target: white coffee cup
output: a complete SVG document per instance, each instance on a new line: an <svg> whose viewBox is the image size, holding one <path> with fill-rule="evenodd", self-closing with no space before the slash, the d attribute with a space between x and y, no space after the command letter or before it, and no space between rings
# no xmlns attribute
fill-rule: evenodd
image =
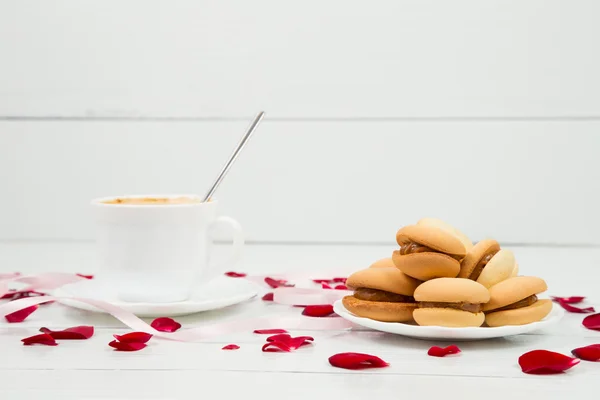
<svg viewBox="0 0 600 400"><path fill-rule="evenodd" d="M166 303L188 300L196 288L224 272L225 267L232 268L239 259L244 242L243 232L238 222L229 217L217 216L218 201L202 202L198 195L136 195L100 198L92 201L97 226L97 245L102 269L100 277L115 288L120 300L130 302ZM211 230L219 224L228 225L232 232L233 242L231 258L217 266L210 259L212 240L210 236ZM160 204L129 204L130 199L154 199L168 199L174 203ZM120 204L110 203L117 199L126 200ZM177 199L188 199L188 202L177 202Z"/></svg>

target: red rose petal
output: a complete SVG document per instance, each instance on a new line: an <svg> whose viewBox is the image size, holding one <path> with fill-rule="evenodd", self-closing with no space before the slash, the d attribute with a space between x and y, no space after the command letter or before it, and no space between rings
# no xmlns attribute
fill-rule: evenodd
<svg viewBox="0 0 600 400"><path fill-rule="evenodd" d="M317 284L323 284L323 283L327 284L333 282L329 279L313 279L313 282Z"/></svg>
<svg viewBox="0 0 600 400"><path fill-rule="evenodd" d="M600 313L596 314L590 315L583 319L582 323L587 329L596 330L600 330Z"/></svg>
<svg viewBox="0 0 600 400"><path fill-rule="evenodd" d="M12 297L18 292L14 289L9 289L9 291L2 296L1 295L0 299L12 299Z"/></svg>
<svg viewBox="0 0 600 400"><path fill-rule="evenodd" d="M151 339L153 335L148 333L140 332L132 332L122 335L113 335L119 342L124 343L138 343L142 344L147 342Z"/></svg>
<svg viewBox="0 0 600 400"><path fill-rule="evenodd" d="M241 347L235 344L230 344L223 347L222 350L236 350L240 348Z"/></svg>
<svg viewBox="0 0 600 400"><path fill-rule="evenodd" d="M38 305L35 305L19 310L10 314L5 315L5 319L10 323L18 323L23 321L38 308Z"/></svg>
<svg viewBox="0 0 600 400"><path fill-rule="evenodd" d="M305 345L307 345L314 341L314 338L313 338L309 336L302 336L298 337L291 337L287 343L290 347L293 350L297 349Z"/></svg>
<svg viewBox="0 0 600 400"><path fill-rule="evenodd" d="M289 344L285 342L268 342L263 345L261 350L264 352L276 352L278 351L291 352L291 348Z"/></svg>
<svg viewBox="0 0 600 400"><path fill-rule="evenodd" d="M314 305L306 306L303 311L302 315L314 317L325 317L333 314L333 305L327 304L325 305Z"/></svg>
<svg viewBox="0 0 600 400"><path fill-rule="evenodd" d="M23 298L37 297L46 296L46 294L41 292L39 292L32 290L25 290L21 291L13 291L4 295L1 299L9 299L12 301L17 300ZM40 305L45 305L50 304L55 302L52 299L51 301L47 301L43 303L37 304Z"/></svg>
<svg viewBox="0 0 600 400"><path fill-rule="evenodd" d="M574 313L592 313L596 311L593 307L581 308L572 305L561 300L559 300L558 303L562 308L569 312Z"/></svg>
<svg viewBox="0 0 600 400"><path fill-rule="evenodd" d="M587 361L600 361L600 344L594 344L583 347L577 348L571 351L574 356L580 359Z"/></svg>
<svg viewBox="0 0 600 400"><path fill-rule="evenodd" d="M53 337L48 334L44 333L36 335L20 340L23 342L24 345L42 344L43 345L54 346L58 345Z"/></svg>
<svg viewBox="0 0 600 400"><path fill-rule="evenodd" d="M332 289L332 288L329 284L325 283L323 283L321 285L323 290L324 289Z"/></svg>
<svg viewBox="0 0 600 400"><path fill-rule="evenodd" d="M307 336L292 337L288 334L277 334L279 335L274 335L267 338L267 342L272 342L272 343L276 342L284 344L292 350L294 350L315 340L313 337Z"/></svg>
<svg viewBox="0 0 600 400"><path fill-rule="evenodd" d="M585 298L586 297L580 296L562 297L552 296L552 300L557 302L561 302L569 304L573 304L582 302Z"/></svg>
<svg viewBox="0 0 600 400"><path fill-rule="evenodd" d="M357 370L371 368L381 368L389 366L390 364L378 357L369 354L348 352L346 353L339 353L329 357L329 363L334 367L353 370Z"/></svg>
<svg viewBox="0 0 600 400"><path fill-rule="evenodd" d="M563 354L558 353L545 350L534 350L524 354L519 357L518 362L523 372L530 374L551 374L560 373L571 368L579 363L579 359L570 357Z"/></svg>
<svg viewBox="0 0 600 400"><path fill-rule="evenodd" d="M434 346L429 349L427 354L430 356L439 357L443 357L447 355L460 353L462 351L455 345L451 345L443 348L442 347Z"/></svg>
<svg viewBox="0 0 600 400"><path fill-rule="evenodd" d="M269 286L273 288L284 287L294 287L294 285L293 284L289 284L286 280L278 280L268 277L267 276L264 280Z"/></svg>
<svg viewBox="0 0 600 400"><path fill-rule="evenodd" d="M45 294L44 293L38 292L31 290L26 290L20 291L12 290L0 297L0 299L5 299L16 300L22 298L34 297L41 296L45 296Z"/></svg>
<svg viewBox="0 0 600 400"><path fill-rule="evenodd" d="M310 342L314 341L314 338L308 336L292 337L288 335L276 335L267 339L267 343L263 344L262 351L265 352L271 352L282 351L289 352L293 350L296 350L302 346L310 344Z"/></svg>
<svg viewBox="0 0 600 400"><path fill-rule="evenodd" d="M66 340L83 340L88 339L93 336L94 332L94 326L77 326L58 331L53 331L49 329L44 327L40 328L40 332L50 335L53 339Z"/></svg>
<svg viewBox="0 0 600 400"><path fill-rule="evenodd" d="M348 278L342 277L335 277L337 278L333 278L332 281L336 283L341 283L345 284L347 279Z"/></svg>
<svg viewBox="0 0 600 400"><path fill-rule="evenodd" d="M267 337L266 341L269 342L280 341L284 342L289 340L290 338L291 340L291 335L290 335L286 333L285 334L281 333L283 334L278 334Z"/></svg>
<svg viewBox="0 0 600 400"><path fill-rule="evenodd" d="M343 284L339 285L338 285L334 287L334 289L339 290L348 290L347 286Z"/></svg>
<svg viewBox="0 0 600 400"><path fill-rule="evenodd" d="M274 293L270 292L271 293L266 293L262 298L263 301L273 301L274 299Z"/></svg>
<svg viewBox="0 0 600 400"><path fill-rule="evenodd" d="M272 334L270 335L277 334L288 333L286 330L282 329L262 329L257 330L254 330L254 333L259 334Z"/></svg>
<svg viewBox="0 0 600 400"><path fill-rule="evenodd" d="M76 275L83 278L88 279L93 279L94 277L94 275L88 275L77 273Z"/></svg>
<svg viewBox="0 0 600 400"><path fill-rule="evenodd" d="M244 277L248 276L247 275L246 273L241 273L230 271L229 272L225 272L225 275L229 277L239 278Z"/></svg>
<svg viewBox="0 0 600 400"><path fill-rule="evenodd" d="M166 317L161 317L153 320L150 326L158 331L163 332L174 332L180 329L182 325L176 321L170 318Z"/></svg>
<svg viewBox="0 0 600 400"><path fill-rule="evenodd" d="M137 351L142 349L148 346L144 343L140 342L122 342L114 340L109 343L109 345L119 351Z"/></svg>

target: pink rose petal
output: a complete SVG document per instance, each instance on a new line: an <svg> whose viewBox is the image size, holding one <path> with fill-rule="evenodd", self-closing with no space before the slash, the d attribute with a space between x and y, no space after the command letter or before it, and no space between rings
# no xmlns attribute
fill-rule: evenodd
<svg viewBox="0 0 600 400"><path fill-rule="evenodd" d="M140 342L121 342L116 340L109 342L109 346L113 347L114 348L118 351L137 351L142 349L148 346L144 343Z"/></svg>
<svg viewBox="0 0 600 400"><path fill-rule="evenodd" d="M122 335L113 335L119 342L124 343L146 343L151 339L153 335L148 333L140 332L132 332Z"/></svg>
<svg viewBox="0 0 600 400"><path fill-rule="evenodd" d="M83 278L88 279L93 279L94 277L94 275L88 275L77 273L76 275Z"/></svg>
<svg viewBox="0 0 600 400"><path fill-rule="evenodd" d="M338 285L334 287L334 289L339 290L348 290L347 286L343 284L339 285Z"/></svg>
<svg viewBox="0 0 600 400"><path fill-rule="evenodd" d="M325 283L323 283L321 285L323 290L324 289L332 289L332 288L329 284Z"/></svg>
<svg viewBox="0 0 600 400"><path fill-rule="evenodd" d="M18 277L22 275L22 274L18 272L13 272L15 273L0 273L0 280L10 279Z"/></svg>
<svg viewBox="0 0 600 400"><path fill-rule="evenodd" d="M160 332L175 332L180 329L182 325L176 321L170 318L166 317L160 317L153 320L150 326Z"/></svg>
<svg viewBox="0 0 600 400"><path fill-rule="evenodd" d="M600 344L593 344L583 347L577 348L572 350L572 354L576 357L583 360L588 361L593 361L595 362L600 361Z"/></svg>
<svg viewBox="0 0 600 400"><path fill-rule="evenodd" d="M328 284L332 282L330 279L313 279L312 281L317 284Z"/></svg>
<svg viewBox="0 0 600 400"><path fill-rule="evenodd" d="M19 323L25 320L27 317L38 309L38 305L34 305L14 312L10 314L5 315L5 319L10 323Z"/></svg>
<svg viewBox="0 0 600 400"><path fill-rule="evenodd" d="M22 339L23 345L27 345L40 344L50 346L54 346L58 345L58 344L53 337L48 334L44 333L40 334L29 337Z"/></svg>
<svg viewBox="0 0 600 400"><path fill-rule="evenodd" d="M429 349L427 354L430 356L439 357L443 357L447 355L456 354L460 353L462 351L455 345L451 345L443 348L442 347L434 346Z"/></svg>
<svg viewBox="0 0 600 400"><path fill-rule="evenodd" d="M58 331L53 331L49 329L44 327L40 328L40 331L51 336L52 338L60 340L83 340L88 339L93 336L94 332L94 326L77 326Z"/></svg>
<svg viewBox="0 0 600 400"><path fill-rule="evenodd" d="M562 354L545 350L534 350L524 354L519 357L518 362L523 372L529 374L552 374L561 373L577 365L580 361L579 359L570 357Z"/></svg>
<svg viewBox="0 0 600 400"><path fill-rule="evenodd" d="M372 368L381 368L388 367L390 364L378 357L369 354L348 352L346 353L339 353L328 358L330 364L335 367L340 368L354 370L358 370Z"/></svg>
<svg viewBox="0 0 600 400"><path fill-rule="evenodd" d="M223 347L222 350L236 350L240 348L241 347L235 344L230 344Z"/></svg>
<svg viewBox="0 0 600 400"><path fill-rule="evenodd" d="M584 318L582 322L582 323L587 329L596 330L600 330L600 313L590 315Z"/></svg>
<svg viewBox="0 0 600 400"><path fill-rule="evenodd" d="M331 280L336 283L341 283L345 284L347 279L346 277L336 277Z"/></svg>

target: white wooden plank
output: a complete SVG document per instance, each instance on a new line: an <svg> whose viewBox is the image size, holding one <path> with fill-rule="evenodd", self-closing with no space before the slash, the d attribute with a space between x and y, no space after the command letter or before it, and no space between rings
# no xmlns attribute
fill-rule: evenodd
<svg viewBox="0 0 600 400"><path fill-rule="evenodd" d="M181 1L166 3L155 0L127 0L115 2L64 0L54 1L27 0L0 2L0 35L8 40L0 42L0 116L152 117L249 117L259 109L266 109L272 117L289 118L459 117L600 116L600 58L594 49L600 28L596 22L600 4L593 0L476 1L472 0L386 0L368 4L357 2L308 0L296 5L271 0L214 2Z"/></svg>
<svg viewBox="0 0 600 400"><path fill-rule="evenodd" d="M265 399L296 398L364 398L368 395L380 397L392 393L463 399L480 399L483 392L488 399L530 399L533 395L551 398L580 396L592 389L598 372L595 363L583 362L563 375L535 376L522 374L517 364L518 356L528 350L543 348L568 354L572 348L598 342L600 332L578 329L582 315L571 314L551 331L502 339L459 343L463 352L458 356L440 359L425 355L429 346L443 343L405 338L371 331L349 332L309 332L316 339L314 345L288 354L264 354L259 349L264 337L244 331L198 343L179 343L153 339L148 348L136 353L117 353L107 346L113 334L127 331L110 321L66 312L59 307L50 306L37 311L22 324L0 323L0 342L4 362L0 364L0 397L26 399L84 399L88 398L169 399L189 398L194 393L218 393L220 398L248 397ZM242 269L251 272L294 270L298 266L321 273L349 270L380 255L388 246L250 246ZM544 277L555 295L593 295L595 280L579 278L592 275L600 256L599 249L516 247L515 251L523 272ZM9 272L8 266L30 272L54 270L77 271L91 258L92 244L30 243L0 244L0 271ZM63 341L57 348L21 346L20 339L35 333L40 326L65 327L84 323L96 325L96 335L88 341ZM388 369L357 372L332 368L327 362L328 356L341 351L360 351L377 355L392 363ZM187 327L219 319L215 315L177 318ZM241 350L229 352L220 350L223 344L239 343ZM237 309L237 315L250 316L255 310L250 307ZM259 302L266 313L272 308ZM221 317L228 318L236 316L226 312ZM569 265L569 274L564 273L564 265ZM284 257L290 254L298 254L297 258ZM294 334L309 333L295 330Z"/></svg>
<svg viewBox="0 0 600 400"><path fill-rule="evenodd" d="M442 397L446 399L477 400L484 396L490 400L527 400L538 397L550 399L560 399L585 396L594 389L594 379L569 373L563 376L528 376L510 379L461 377L397 375L383 372L365 375L352 371L342 374L239 372L204 371L200 374L196 371L135 371L125 370L87 371L37 370L33 371L3 371L0 393L4 398L63 400L112 399L174 400L218 395L221 399L242 398L268 400L279 400L283 398L291 400L344 398L348 399L387 398L391 395L400 397L417 396L427 398Z"/></svg>
<svg viewBox="0 0 600 400"><path fill-rule="evenodd" d="M600 243L600 236L595 226L600 222L600 169L597 151L600 147L599 122L323 122L279 122L266 120L217 193L223 212L240 220L249 240L284 242L379 242L393 244L396 230L425 216L436 216L456 225L476 241L490 236L504 242L543 243ZM204 193L233 148L248 122L0 122L0 174L1 180L0 239L91 239L94 234L88 200L101 196L138 193L181 192Z"/></svg>
<svg viewBox="0 0 600 400"><path fill-rule="evenodd" d="M329 365L328 358L335 354L349 351L377 355L391 364L386 373L402 375L515 378L522 377L523 373L518 364L518 356L533 349L546 349L568 354L574 348L597 343L600 334L593 338L582 338L571 336L523 335L497 339L456 343L462 350L458 356L441 359L426 355L432 345L449 345L445 342L415 339L377 332L350 332L337 334L299 331L291 333L298 335L310 334L314 339L313 343L290 353L281 352L273 353L260 351L266 340L264 335L234 342L241 347L235 351L223 351L222 346L229 344L230 340L213 343L183 343L165 340L151 339L145 349L133 353L116 351L107 344L114 339L113 334L124 334L122 330L97 330L92 338L85 341L60 341L59 346L23 346L20 339L40 332L9 329L0 335L4 358L11 362L0 364L0 373L9 370L193 370L200 372L208 371L233 371L304 372L336 374L347 372ZM593 363L582 363L568 373L572 375L592 377L597 375L597 366ZM372 370L363 373L380 373Z"/></svg>

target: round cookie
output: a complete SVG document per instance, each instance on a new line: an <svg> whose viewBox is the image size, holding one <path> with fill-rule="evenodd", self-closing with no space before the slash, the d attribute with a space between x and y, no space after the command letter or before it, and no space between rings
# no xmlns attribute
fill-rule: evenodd
<svg viewBox="0 0 600 400"><path fill-rule="evenodd" d="M342 299L342 303L347 310L353 314L361 317L383 322L407 322L413 320L413 312L416 307L416 303L379 302L367 301L351 296L344 296Z"/></svg>
<svg viewBox="0 0 600 400"><path fill-rule="evenodd" d="M401 248L393 252L392 259L396 267L409 276L424 281L441 277L456 277L460 269L460 261L466 254L465 247L456 235L432 225L422 224L406 226L397 231L396 239Z"/></svg>
<svg viewBox="0 0 600 400"><path fill-rule="evenodd" d="M489 289L490 295L490 301L484 305L483 309L486 315L486 324L491 327L509 325L522 325L539 321L546 317L550 312L552 308L552 302L546 299L540 300L537 298L537 294L547 291L547 283L542 279L537 277L527 276L517 276L505 280L493 286Z"/></svg>
<svg viewBox="0 0 600 400"><path fill-rule="evenodd" d="M515 263L515 266L511 274L511 278L512 277L518 276L519 268L519 267L518 263Z"/></svg>
<svg viewBox="0 0 600 400"><path fill-rule="evenodd" d="M402 246L407 243L412 242L422 245L434 251L450 255L461 260L466 254L466 250L464 245L460 239L453 234L434 226L422 225L407 225L397 231L396 238L398 245Z"/></svg>
<svg viewBox="0 0 600 400"><path fill-rule="evenodd" d="M461 278L437 278L423 283L415 290L414 295L418 307L413 313L413 317L417 324L424 326L467 327L478 327L483 324L485 316L482 310L483 305L489 301L490 297L489 291L482 285L472 280Z"/></svg>
<svg viewBox="0 0 600 400"><path fill-rule="evenodd" d="M539 321L545 318L552 311L552 301L548 299L542 299L527 307L511 310L495 312L486 315L485 320L486 324L490 327L495 327L513 325L524 325Z"/></svg>
<svg viewBox="0 0 600 400"><path fill-rule="evenodd" d="M369 266L369 268L395 267L392 258L387 257L389 258L384 258L376 261Z"/></svg>
<svg viewBox="0 0 600 400"><path fill-rule="evenodd" d="M420 282L412 277L408 276L395 267L382 267L378 268L369 268L358 271L350 275L346 281L346 286L352 290L359 288L370 288L412 297L416 288L419 286Z"/></svg>
<svg viewBox="0 0 600 400"><path fill-rule="evenodd" d="M368 268L354 273L347 278L346 285L354 291L353 296L346 296L342 299L342 303L347 310L357 316L385 322L405 322L412 321L412 314L416 306L413 295L420 282L406 275L395 267L377 267L375 268Z"/></svg>
<svg viewBox="0 0 600 400"><path fill-rule="evenodd" d="M473 243L466 235L456 228L442 220L435 218L426 217L421 219L417 222L417 225L421 225L430 226L436 227L451 233L458 237L464 245L467 252L473 247Z"/></svg>
<svg viewBox="0 0 600 400"><path fill-rule="evenodd" d="M460 271L458 275L459 278L466 278L477 281L488 288L510 277L514 273L516 261L514 255L510 250L502 249L497 241L491 239L487 239L479 242L472 248L461 262Z"/></svg>
<svg viewBox="0 0 600 400"><path fill-rule="evenodd" d="M475 244L471 250L469 251L461 262L461 269L458 278L466 278L474 280L478 279L479 273L474 278L470 277L474 274L475 270L480 263L486 256L493 257L501 248L497 241L490 239L485 239Z"/></svg>
<svg viewBox="0 0 600 400"><path fill-rule="evenodd" d="M422 281L426 281L437 278L446 277L452 278L456 277L460 270L460 262L454 258L442 253L429 252L401 255L399 251L394 251L392 257L394 265L401 271L407 275Z"/></svg>
<svg viewBox="0 0 600 400"><path fill-rule="evenodd" d="M413 311L413 319L421 326L437 326L461 328L464 327L478 327L482 326L485 320L485 315L482 313L468 313L463 311L457 310L440 308L436 309L418 308Z"/></svg>
<svg viewBox="0 0 600 400"><path fill-rule="evenodd" d="M481 273L477 281L486 287L489 288L511 277L512 274L515 268L515 257L511 250L501 249L496 255L492 257Z"/></svg>

